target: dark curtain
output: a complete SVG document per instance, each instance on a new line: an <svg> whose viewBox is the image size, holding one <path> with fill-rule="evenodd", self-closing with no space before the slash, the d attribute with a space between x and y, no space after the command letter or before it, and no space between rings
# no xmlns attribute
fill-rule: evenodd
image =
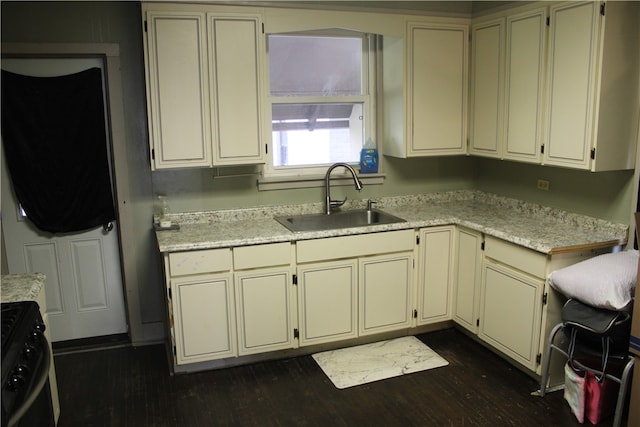
<svg viewBox="0 0 640 427"><path fill-rule="evenodd" d="M8 167L17 198L27 216L39 229L54 233L66 233L86 230L106 224L116 218L111 187L106 138L101 69L93 68L79 73L57 77L34 77L20 75L2 70L1 91L1 129Z"/></svg>

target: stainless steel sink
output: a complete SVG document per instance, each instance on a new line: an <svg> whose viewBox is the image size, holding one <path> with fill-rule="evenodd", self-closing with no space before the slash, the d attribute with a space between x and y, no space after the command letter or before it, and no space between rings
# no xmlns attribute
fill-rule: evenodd
<svg viewBox="0 0 640 427"><path fill-rule="evenodd" d="M329 215L325 214L311 214L288 216L278 216L274 218L291 231L297 232L304 231L321 231L335 229L367 226L383 224L389 224L403 222L407 222L403 219L376 209L368 210L362 209L340 212L334 212Z"/></svg>

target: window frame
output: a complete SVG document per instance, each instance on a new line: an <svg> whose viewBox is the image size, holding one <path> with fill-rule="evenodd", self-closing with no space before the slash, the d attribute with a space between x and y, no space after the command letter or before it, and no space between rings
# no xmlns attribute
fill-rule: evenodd
<svg viewBox="0 0 640 427"><path fill-rule="evenodd" d="M285 178L289 177L295 180L297 176L304 180L310 177L325 174L329 164L286 166L274 166L273 158L274 148L273 143L272 104L320 103L325 104L362 102L364 115L363 136L363 143L369 138L376 142L376 86L377 37L373 34L339 29L328 29L298 32L266 34L264 75L266 92L265 113L265 128L264 132L267 149L263 171L263 178ZM362 82L361 95L345 96L272 96L270 86L269 47L268 49L270 35L282 35L328 37L357 37L362 39ZM348 163L354 166L358 166L358 161Z"/></svg>

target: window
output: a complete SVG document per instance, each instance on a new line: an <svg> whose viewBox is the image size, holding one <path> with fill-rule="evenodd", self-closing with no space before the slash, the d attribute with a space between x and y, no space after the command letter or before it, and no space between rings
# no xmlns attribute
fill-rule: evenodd
<svg viewBox="0 0 640 427"><path fill-rule="evenodd" d="M366 138L373 135L372 108L371 65L373 37L359 33L342 32L334 32L269 35L268 40L269 73L272 134L269 159L265 171L267 175L299 175L324 173L328 165L337 162L358 163L361 148Z"/></svg>

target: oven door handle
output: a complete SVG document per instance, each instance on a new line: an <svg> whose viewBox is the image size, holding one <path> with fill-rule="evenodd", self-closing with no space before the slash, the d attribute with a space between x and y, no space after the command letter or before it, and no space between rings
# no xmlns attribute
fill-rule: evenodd
<svg viewBox="0 0 640 427"><path fill-rule="evenodd" d="M13 427L25 414L39 395L45 384L48 378L51 362L51 354L49 344L45 336L42 334L42 339L44 359L44 363L40 367L40 371L38 375L37 381L30 393L23 402L10 417L8 422L7 427Z"/></svg>

